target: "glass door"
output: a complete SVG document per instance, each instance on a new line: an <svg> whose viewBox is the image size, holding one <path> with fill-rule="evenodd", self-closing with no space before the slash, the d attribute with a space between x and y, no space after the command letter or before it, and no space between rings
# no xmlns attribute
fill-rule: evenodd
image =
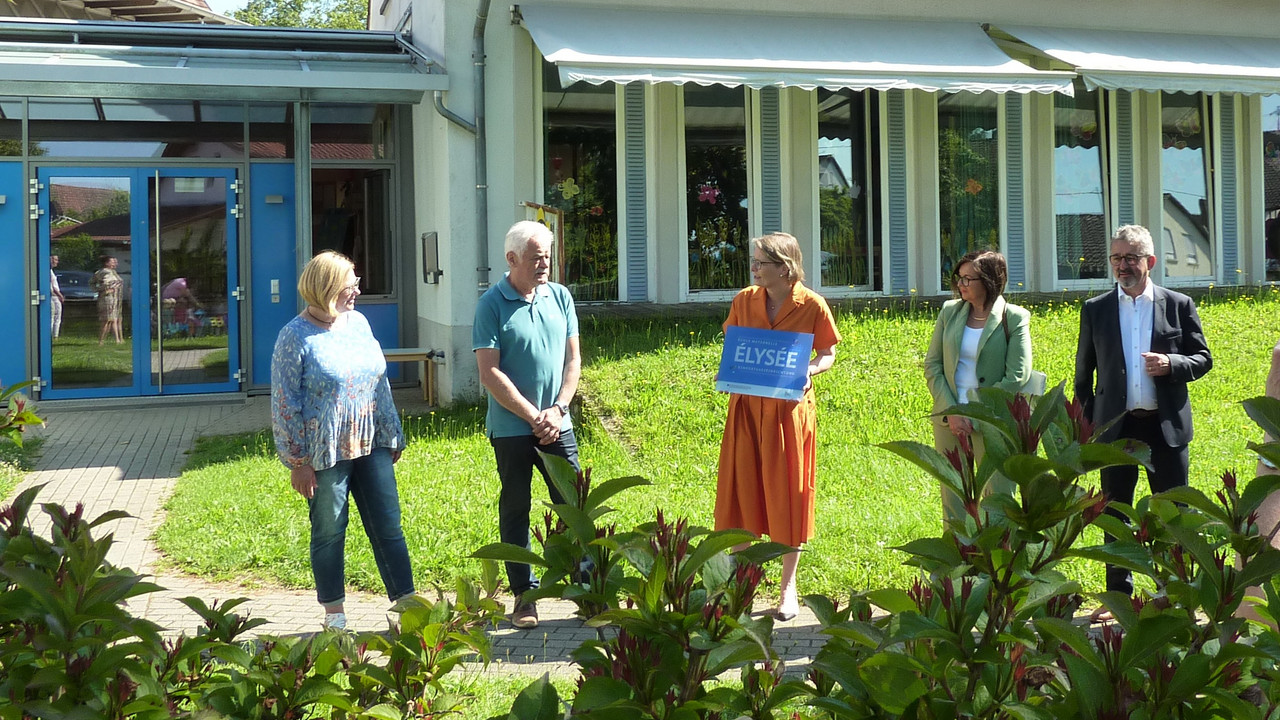
<svg viewBox="0 0 1280 720"><path fill-rule="evenodd" d="M180 170L154 170L146 180L146 206L151 216L148 241L148 263L151 269L148 299L151 321L151 341L148 350L148 392L165 394L235 390L238 354L237 313L233 312L237 298L236 285L232 280L236 268L233 175L230 171L204 171Z"/></svg>
<svg viewBox="0 0 1280 720"><path fill-rule="evenodd" d="M235 170L227 169L77 168L38 168L37 173L39 246L40 272L42 341L40 361L44 398L101 397L232 391L239 389L239 360ZM53 292L55 280L62 300Z"/></svg>

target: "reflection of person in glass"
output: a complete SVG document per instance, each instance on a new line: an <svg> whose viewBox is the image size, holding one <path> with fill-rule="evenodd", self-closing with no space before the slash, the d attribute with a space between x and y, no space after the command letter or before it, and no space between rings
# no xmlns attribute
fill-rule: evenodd
<svg viewBox="0 0 1280 720"><path fill-rule="evenodd" d="M65 299L54 269L58 267L60 259L56 254L50 256L50 289L51 311L51 338L55 339L59 338Z"/></svg>
<svg viewBox="0 0 1280 720"><path fill-rule="evenodd" d="M386 593L393 602L415 592L406 542L401 527L401 513L394 469L405 443L401 424L392 399L384 356L365 316L353 309L360 292L352 261L339 253L324 250L307 263L298 281L298 291L308 306L280 330L272 358L272 427L279 458L289 468L292 487L307 500L311 525L310 558L319 603L325 608L324 628L345 629L344 551L350 496L355 499Z"/></svg>
<svg viewBox="0 0 1280 720"><path fill-rule="evenodd" d="M715 529L740 528L769 536L772 541L798 548L813 537L815 516L816 418L812 377L831 368L840 336L829 308L821 296L805 287L802 254L797 239L787 233L775 233L751 240L753 285L737 293L724 326L729 325L813 334L813 357L807 361L808 380L800 401L731 394L720 454L715 512ZM799 551L783 555L779 606L773 611L776 618L785 621L795 618L799 610L796 576Z"/></svg>
<svg viewBox="0 0 1280 720"><path fill-rule="evenodd" d="M173 323L179 326L186 326L188 335L195 335L202 322L201 313L196 312L202 307L191 288L191 284L186 277L178 277L166 284L162 289L161 296L166 308L172 308Z"/></svg>
<svg viewBox="0 0 1280 720"><path fill-rule="evenodd" d="M112 333L117 344L123 342L121 319L123 296L123 279L116 271L118 260L113 256L105 255L100 258L103 266L92 277L91 286L98 294L97 304L99 321L101 322L99 345L103 344L108 332Z"/></svg>

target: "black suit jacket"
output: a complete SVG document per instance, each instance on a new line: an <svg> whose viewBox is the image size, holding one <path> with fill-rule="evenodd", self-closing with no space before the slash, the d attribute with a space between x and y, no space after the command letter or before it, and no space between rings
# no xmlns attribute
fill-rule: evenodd
<svg viewBox="0 0 1280 720"><path fill-rule="evenodd" d="M1167 444L1176 447L1188 444L1194 436L1186 383L1205 375L1213 365L1194 303L1188 296L1154 285L1153 324L1150 352L1167 354L1171 363L1171 374L1153 378L1162 433ZM1081 324L1077 350L1074 388L1077 399L1083 401L1086 414L1098 426L1126 412L1127 394L1126 368L1120 330L1118 290L1114 290L1086 301L1081 309ZM1120 423L1116 423L1098 439L1105 441L1114 440L1120 430Z"/></svg>

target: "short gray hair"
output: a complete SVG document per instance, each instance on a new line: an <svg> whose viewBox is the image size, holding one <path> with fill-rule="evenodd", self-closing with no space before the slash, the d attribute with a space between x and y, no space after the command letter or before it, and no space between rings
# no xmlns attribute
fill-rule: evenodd
<svg viewBox="0 0 1280 720"><path fill-rule="evenodd" d="M529 242L533 240L550 245L554 239L550 229L538 221L517 221L508 231L505 238L504 253L515 253L518 257L522 255Z"/></svg>
<svg viewBox="0 0 1280 720"><path fill-rule="evenodd" d="M1142 255L1149 257L1155 257L1154 242L1148 229L1140 225L1123 225L1116 230L1111 239L1112 244L1119 239L1136 247Z"/></svg>

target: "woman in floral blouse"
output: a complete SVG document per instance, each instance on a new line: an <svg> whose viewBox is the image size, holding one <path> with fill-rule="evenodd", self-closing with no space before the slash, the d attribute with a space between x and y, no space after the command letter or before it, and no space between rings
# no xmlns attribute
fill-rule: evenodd
<svg viewBox="0 0 1280 720"><path fill-rule="evenodd" d="M388 596L393 601L415 592L406 543L401 528L401 512L393 465L399 459L404 445L403 431L391 395L383 353L364 316L353 309L360 292L352 261L337 252L325 251L312 258L299 277L298 290L308 306L280 330L272 360L272 403L273 433L280 458L290 470L292 487L308 501L311 526L310 557L319 602L325 607L325 628L345 629L344 543L348 519L348 495L354 497Z"/></svg>

